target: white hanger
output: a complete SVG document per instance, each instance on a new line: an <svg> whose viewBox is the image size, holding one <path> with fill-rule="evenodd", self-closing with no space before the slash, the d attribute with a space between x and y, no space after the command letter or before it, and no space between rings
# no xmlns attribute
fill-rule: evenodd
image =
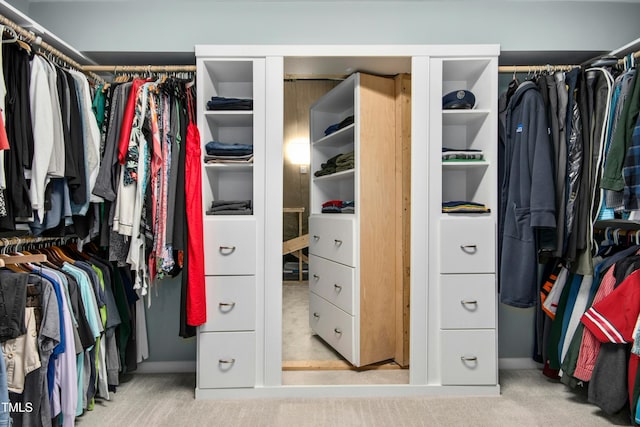
<svg viewBox="0 0 640 427"><path fill-rule="evenodd" d="M3 44L8 43L13 43L17 41L18 39L17 33L16 32L13 28L4 26L3 30L8 32L11 36L11 38L9 39L2 39L2 42Z"/></svg>

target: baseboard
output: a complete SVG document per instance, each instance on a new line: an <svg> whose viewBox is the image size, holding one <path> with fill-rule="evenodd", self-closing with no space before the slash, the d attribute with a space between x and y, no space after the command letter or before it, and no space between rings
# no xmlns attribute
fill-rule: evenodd
<svg viewBox="0 0 640 427"><path fill-rule="evenodd" d="M187 360L188 361L176 361L154 362L143 362L138 364L136 370L131 373L140 373L144 374L153 373L196 373L196 362Z"/></svg>
<svg viewBox="0 0 640 427"><path fill-rule="evenodd" d="M542 369L542 364L536 362L530 358L498 358L499 369L504 370L530 369Z"/></svg>
<svg viewBox="0 0 640 427"><path fill-rule="evenodd" d="M132 373L187 373L196 372L196 361L166 361L164 362L143 362L137 365L137 369ZM528 369L541 369L542 365L529 358L499 358L499 369L505 370Z"/></svg>

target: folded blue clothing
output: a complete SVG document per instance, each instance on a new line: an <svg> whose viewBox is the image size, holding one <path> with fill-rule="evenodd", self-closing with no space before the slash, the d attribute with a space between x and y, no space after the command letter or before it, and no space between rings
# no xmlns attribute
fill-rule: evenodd
<svg viewBox="0 0 640 427"><path fill-rule="evenodd" d="M246 144L232 143L223 143L219 141L209 141L205 146L205 149L208 155L236 155L234 156L253 154L253 145Z"/></svg>
<svg viewBox="0 0 640 427"><path fill-rule="evenodd" d="M213 96L210 101L207 102L207 110L253 110L253 99L236 98L226 97Z"/></svg>

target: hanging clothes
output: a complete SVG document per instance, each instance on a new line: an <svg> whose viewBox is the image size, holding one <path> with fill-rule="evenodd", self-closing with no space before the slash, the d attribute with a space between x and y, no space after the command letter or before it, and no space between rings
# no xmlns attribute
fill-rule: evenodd
<svg viewBox="0 0 640 427"><path fill-rule="evenodd" d="M535 238L535 228L555 228L555 195L554 191L552 146L549 140L547 121L542 98L533 82L528 81L519 85L509 103L506 119L505 169L501 189L501 214L503 218L503 229L499 237L501 241L501 263L500 267L501 285L500 299L504 303L519 307L529 307L535 304L539 290L537 279L537 250Z"/></svg>
<svg viewBox="0 0 640 427"><path fill-rule="evenodd" d="M187 301L187 323L192 326L200 326L206 322L206 300L204 270L204 252L202 206L202 192L192 190L202 188L201 161L201 145L200 136L195 121L195 97L192 92L194 86L187 86L187 103L189 115L189 123L187 128L185 174L185 185L188 240L189 267L187 271L188 278Z"/></svg>

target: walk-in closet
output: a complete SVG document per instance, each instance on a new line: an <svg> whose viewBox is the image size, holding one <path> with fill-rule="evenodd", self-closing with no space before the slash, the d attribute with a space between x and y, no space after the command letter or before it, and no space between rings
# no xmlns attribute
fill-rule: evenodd
<svg viewBox="0 0 640 427"><path fill-rule="evenodd" d="M0 416L0 426L149 425L570 425L640 425L638 254L640 235L637 153L640 103L638 18L640 2L557 1L545 17L545 32L530 16L541 16L540 2L406 1L254 1L176 2L16 0L0 2L0 315Z"/></svg>

